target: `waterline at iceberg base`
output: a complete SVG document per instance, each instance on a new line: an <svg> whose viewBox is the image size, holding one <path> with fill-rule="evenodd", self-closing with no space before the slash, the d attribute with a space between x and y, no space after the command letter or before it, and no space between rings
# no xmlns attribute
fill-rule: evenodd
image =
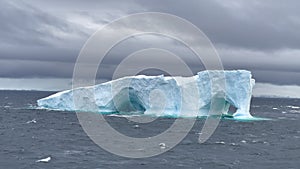
<svg viewBox="0 0 300 169"><path fill-rule="evenodd" d="M148 76L142 75L125 77L100 84L92 86L76 88L71 90L62 91L37 101L39 107L52 110L71 111L77 111L106 113L111 113L142 114L160 116L185 117L206 116L211 114L211 110L216 110L215 114L229 115L229 106L233 107L237 110L231 114L234 118L243 118L247 119L252 117L249 111L250 107L252 93L252 89L255 83L250 71L242 70L220 71L222 70L208 70L199 72L195 76L189 77L152 76ZM222 107L218 109L215 109L216 106Z"/></svg>

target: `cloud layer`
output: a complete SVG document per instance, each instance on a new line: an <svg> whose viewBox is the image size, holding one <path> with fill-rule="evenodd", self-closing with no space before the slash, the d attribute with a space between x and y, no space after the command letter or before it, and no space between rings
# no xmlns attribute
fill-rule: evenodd
<svg viewBox="0 0 300 169"><path fill-rule="evenodd" d="M227 1L216 0L206 1L202 0L182 1L175 1L171 0L163 1L154 0L150 1L145 0L135 1L92 1L88 3L79 0L67 1L41 1L37 0L19 1L13 0L11 1L0 1L0 18L1 22L0 29L0 77L11 78L71 78L78 53L86 41L97 29L118 18L132 13L152 11L170 13L186 19L198 27L211 39L219 54L226 69L247 69L252 71L254 77L259 82L286 85L300 85L300 12L298 8L300 1L292 0L287 2L266 0L262 1L231 0ZM195 73L204 69L202 63L195 60L195 56L178 42L162 37L148 35L141 37L132 37L114 47L107 56L99 70L102 78L109 79L116 66L124 57L137 50L150 47L160 47L171 51L177 54L185 60ZM168 60L160 60L167 65L172 63Z"/></svg>

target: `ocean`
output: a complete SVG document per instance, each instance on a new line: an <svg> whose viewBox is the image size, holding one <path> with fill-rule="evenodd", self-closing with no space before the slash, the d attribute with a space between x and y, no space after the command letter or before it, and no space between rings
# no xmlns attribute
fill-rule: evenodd
<svg viewBox="0 0 300 169"><path fill-rule="evenodd" d="M135 169L170 168L174 169L181 168L201 169L211 168L215 169L222 168L295 168L300 168L300 99L266 98L252 98L251 113L257 117L269 118L271 120L251 121L239 121L227 119L222 119L214 134L203 144L198 143L199 133L205 121L203 118L197 119L196 123L185 139L179 144L165 153L153 157L137 159L127 158L118 156L104 150L93 142L82 129L74 112L66 112L34 109L37 100L54 93L52 92L30 91L0 91L0 169L51 169L55 168L66 169L124 169L128 168ZM174 122L175 118L159 118L148 124L139 124L139 128L135 122L129 121L122 117L105 115L105 119L119 132L132 137L149 137L162 132ZM49 157L51 157L50 161L46 163L35 161Z"/></svg>

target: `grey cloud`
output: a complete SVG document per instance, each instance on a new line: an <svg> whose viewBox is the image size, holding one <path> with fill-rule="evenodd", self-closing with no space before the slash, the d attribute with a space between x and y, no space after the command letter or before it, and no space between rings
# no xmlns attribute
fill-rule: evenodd
<svg viewBox="0 0 300 169"><path fill-rule="evenodd" d="M112 1L100 1L96 0L89 3L77 0L73 1L60 1L56 0L50 1L30 0L26 1L0 1L0 18L2 22L0 26L0 35L1 39L0 46L0 77L24 77L47 77L70 78L77 55L87 38L99 27L113 20L131 13L148 11L167 12L187 19L204 31L215 45L226 69L250 69L258 81L282 84L300 84L299 70L300 33L300 20L299 1L293 0L287 2L279 1L237 1L233 0L227 1L218 0L206 1L202 0L182 1L169 0L165 1L152 0ZM202 63L186 48L180 43L164 38L153 38L146 36L142 38L134 37L118 45L109 53L99 69L99 77L109 79L118 63L132 52L145 48L154 47L164 48L182 57L192 69L194 73L204 69ZM160 60L166 64L171 64L166 60Z"/></svg>
<svg viewBox="0 0 300 169"><path fill-rule="evenodd" d="M292 0L287 2L281 1L273 1L269 0L263 1L232 0L226 1L217 0L207 1L203 0L181 1L168 0L164 1L154 0L150 1L146 0L141 0L135 1L133 0L124 2L120 1L94 1L87 3L80 1L57 1L43 2L31 0L33 4L37 3L39 7L48 6L54 8L57 6L68 12L76 10L81 11L85 15L90 15L95 22L103 22L102 18L104 13L112 16L106 18L105 23L117 19L119 15L114 15L115 12L124 15L139 12L153 11L170 13L189 20L205 32L212 41L216 44L225 44L245 48L266 49L289 48L299 48L300 35L298 32L300 25L299 17L300 13L298 9L300 2L296 0Z"/></svg>
<svg viewBox="0 0 300 169"><path fill-rule="evenodd" d="M64 40L55 33L64 32L75 33L79 34L84 35L83 32L78 31L73 29L68 23L61 19L48 14L39 9L36 8L21 1L1 1L0 4L1 5L0 18L3 21L0 26L1 31L0 35L2 39L2 43L9 44L27 46L27 45L50 46L55 46L57 42Z"/></svg>
<svg viewBox="0 0 300 169"><path fill-rule="evenodd" d="M300 48L300 35L298 31L300 28L299 16L300 12L298 8L300 2L295 0L286 2L282 1L248 1L244 0L240 1L233 0L227 1L214 0L210 1L199 0L186 2L187 1L176 1L169 0L165 1L137 1L148 7L149 11L154 11L171 13L187 19L202 29L215 44L226 44L232 46L245 48L264 49L291 48Z"/></svg>

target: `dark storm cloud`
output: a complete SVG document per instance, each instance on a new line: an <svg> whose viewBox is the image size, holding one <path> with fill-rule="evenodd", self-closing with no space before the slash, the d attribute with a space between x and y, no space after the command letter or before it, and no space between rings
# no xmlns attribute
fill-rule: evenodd
<svg viewBox="0 0 300 169"><path fill-rule="evenodd" d="M44 12L40 9L35 8L32 6L27 4L22 1L0 1L1 10L0 11L0 20L2 21L0 25L1 33L0 31L1 41L1 45L9 45L9 44L25 46L50 46L57 45L57 42L66 40L62 36L57 35L62 32L67 32L81 35L85 34L79 30L75 30L64 20Z"/></svg>
<svg viewBox="0 0 300 169"><path fill-rule="evenodd" d="M269 0L263 1L229 0L230 1L214 0L209 1L199 0L186 1L174 0L157 1L159 0L103 1L96 0L87 2L78 0L52 1L29 0L25 1L0 1L0 77L54 77L63 78L72 77L73 65L81 48L89 36L100 27L113 20L131 13L150 11L170 13L186 19L200 28L212 41L219 53L225 68L230 69L250 69L258 81L282 84L300 84L299 74L300 70L299 62L300 48L300 12L298 8L300 1L293 0L289 1L273 1ZM125 57L133 51L147 47L163 47L176 53L184 58L195 73L203 68L202 64L195 61L195 57L178 43L160 38L145 37L127 41L127 45L119 44L108 56L101 68L101 77L109 78L117 64ZM172 64L166 60L161 60L167 64Z"/></svg>
<svg viewBox="0 0 300 169"><path fill-rule="evenodd" d="M176 1L176 4L173 0L159 1L156 0L152 1L142 1L144 5L148 7L149 10L163 12L171 13L187 19L203 30L214 43L220 43L232 46L245 48L264 49L293 48L300 48L300 34L298 33L300 28L300 10L299 12L300 1L295 0L287 1L273 1L269 0L263 1L231 0L227 1L217 0L208 1L200 0L185 2L187 1Z"/></svg>

